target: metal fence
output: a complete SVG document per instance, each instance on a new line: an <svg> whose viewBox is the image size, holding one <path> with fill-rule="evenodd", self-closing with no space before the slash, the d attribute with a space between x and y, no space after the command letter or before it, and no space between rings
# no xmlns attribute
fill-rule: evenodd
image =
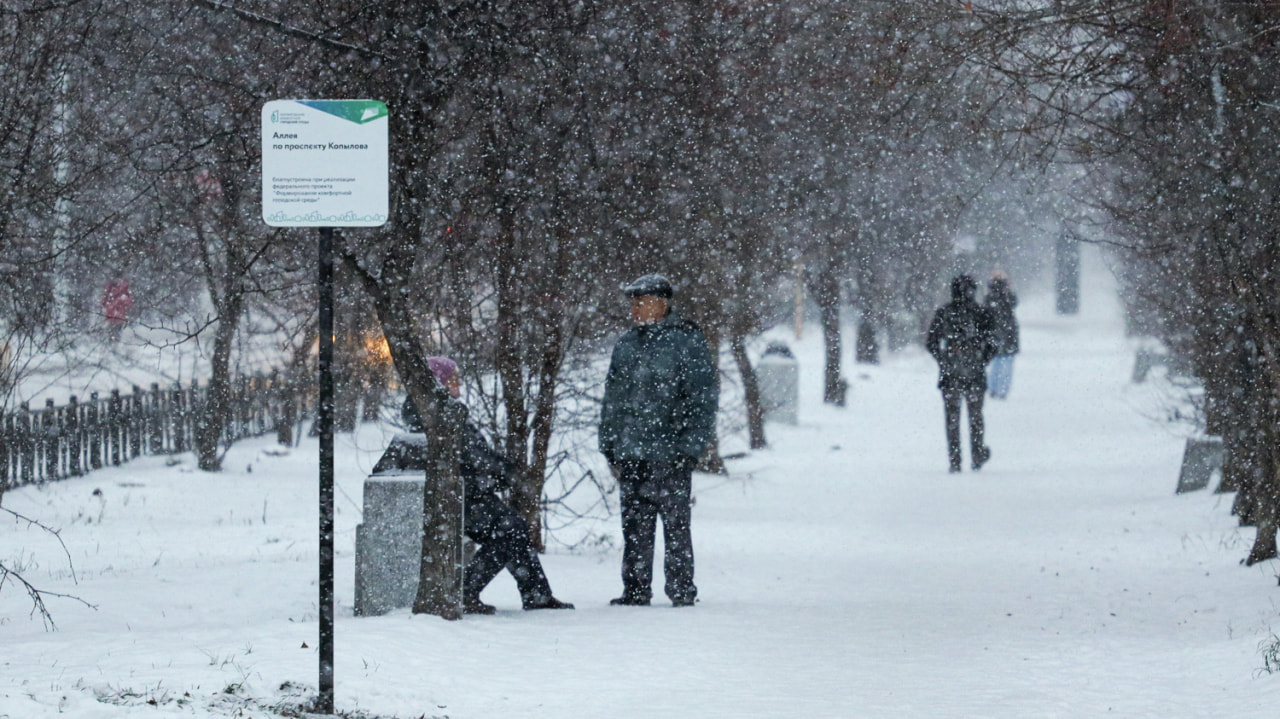
<svg viewBox="0 0 1280 719"><path fill-rule="evenodd" d="M65 406L56 406L50 398L43 409L32 410L25 402L18 411L0 416L0 487L14 487L78 476L107 465L117 465L143 455L168 455L194 450L195 433L207 399L208 385L193 383L185 387L177 383L167 389L154 382L148 391L135 385L130 395L114 390L105 398L94 392L83 402L73 395ZM298 392L278 371L271 374L240 378L232 382L230 409L221 437L224 446L239 439L264 435L284 427L291 429L301 406L310 404L307 391Z"/></svg>

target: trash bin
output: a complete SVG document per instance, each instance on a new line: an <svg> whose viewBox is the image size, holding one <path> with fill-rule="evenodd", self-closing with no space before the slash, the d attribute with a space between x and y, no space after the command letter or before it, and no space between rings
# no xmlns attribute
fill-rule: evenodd
<svg viewBox="0 0 1280 719"><path fill-rule="evenodd" d="M1178 494L1205 489L1215 473L1221 475L1225 457L1225 448L1222 438L1218 436L1209 435L1187 438L1176 492Z"/></svg>
<svg viewBox="0 0 1280 719"><path fill-rule="evenodd" d="M789 347L783 342L772 342L768 346L757 367L757 373L763 411L765 420L795 425L798 421L798 402L799 396L798 363Z"/></svg>

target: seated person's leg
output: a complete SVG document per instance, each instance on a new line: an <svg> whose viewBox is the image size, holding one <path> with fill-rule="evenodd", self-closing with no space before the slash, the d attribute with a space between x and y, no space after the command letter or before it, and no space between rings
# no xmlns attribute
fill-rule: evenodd
<svg viewBox="0 0 1280 719"><path fill-rule="evenodd" d="M479 544L480 548L468 569L468 590L474 586L476 599L485 585L505 566L516 581L524 608L572 608L554 599L536 550L532 545L527 524L519 514L495 495L486 493L472 499L467 511L467 535ZM475 565L475 585L470 578Z"/></svg>
<svg viewBox="0 0 1280 719"><path fill-rule="evenodd" d="M493 539L495 527L498 519L493 510L493 503L468 497L465 515L465 534L478 545L477 552L464 569L464 610L470 613L493 613L494 609L480 601L479 596L484 589L508 562L502 554L503 546Z"/></svg>

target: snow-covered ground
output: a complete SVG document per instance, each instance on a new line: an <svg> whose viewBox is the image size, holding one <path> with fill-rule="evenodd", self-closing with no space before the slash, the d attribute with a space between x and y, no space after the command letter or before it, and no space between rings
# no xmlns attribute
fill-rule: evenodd
<svg viewBox="0 0 1280 719"><path fill-rule="evenodd" d="M618 550L544 557L556 595L578 605L573 612L521 612L514 584L504 573L484 594L499 614L451 622L401 611L377 618L352 617L354 529L360 518L361 484L392 430L370 426L338 440L338 546L337 705L349 715L464 718L577 717L1263 717L1280 705L1280 677L1265 673L1262 650L1280 629L1276 562L1240 567L1253 535L1229 515L1230 495L1174 495L1183 437L1159 422L1159 383L1131 386L1132 346L1123 333L1112 285L1096 256L1089 254L1081 315L1056 317L1050 296L1025 296L1019 312L1024 340L1009 401L988 403L988 435L994 458L982 472L948 475L934 365L920 350L893 356L882 366L852 368L852 402L846 410L821 405L820 338L814 330L794 344L803 369L799 426L769 425L770 448L731 462L730 476L697 476L694 533L700 603L693 609L609 607L620 588ZM58 630L48 633L17 586L0 591L0 718L271 717L316 686L316 446L312 439L285 455L264 439L235 446L218 476L156 458L4 497L4 507L60 528L77 580L56 541L9 516L0 521L0 556L44 589L75 595L94 605L50 599ZM616 518L598 529L617 536Z"/></svg>

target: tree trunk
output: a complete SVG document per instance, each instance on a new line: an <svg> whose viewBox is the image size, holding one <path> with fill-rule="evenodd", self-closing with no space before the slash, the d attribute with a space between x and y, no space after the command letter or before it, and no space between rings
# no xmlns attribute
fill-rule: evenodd
<svg viewBox="0 0 1280 719"><path fill-rule="evenodd" d="M277 419L277 440L279 444L291 447L294 443L295 423L299 423L301 418L300 399L306 392L309 386L307 379L310 375L309 368L311 357L311 349L317 338L318 333L314 325L309 325L302 342L295 346L291 354L290 363L279 390L280 394L279 415Z"/></svg>
<svg viewBox="0 0 1280 719"><path fill-rule="evenodd" d="M859 363L870 364L879 364L879 348L875 330L875 325L871 320L868 313L864 312L858 327L856 336L855 361Z"/></svg>
<svg viewBox="0 0 1280 719"><path fill-rule="evenodd" d="M824 402L838 406L845 406L847 386L841 375L841 349L840 300L839 282L834 265L824 261L811 287L811 293L819 307L825 350L824 391Z"/></svg>
<svg viewBox="0 0 1280 719"><path fill-rule="evenodd" d="M426 613L453 620L461 618L462 589L464 580L464 498L463 481L459 473L460 444L457 428L460 418L450 416L449 405L441 401L426 403L429 410L421 414L428 445L430 470L424 483L422 547L420 557L419 582L413 608L415 614Z"/></svg>
<svg viewBox="0 0 1280 719"><path fill-rule="evenodd" d="M275 413L272 419L275 429L277 444L287 447L292 446L293 438L293 423L296 412L291 385L293 380L288 370L284 372L273 372L271 390L274 396L273 406Z"/></svg>
<svg viewBox="0 0 1280 719"><path fill-rule="evenodd" d="M708 446L698 464L697 469L703 472L715 474L727 474L727 469L719 452L718 439L718 430L713 426L712 438ZM715 374L719 376L719 360L720 332L718 327L704 327L704 334L707 340L713 367Z"/></svg>
<svg viewBox="0 0 1280 719"><path fill-rule="evenodd" d="M542 524L540 512L543 481L541 470L530 466L528 455L530 429L524 355L525 340L521 331L521 316L522 302L515 232L510 223L503 221L501 246L497 258L497 315L496 370L501 382L503 404L505 412L505 452L516 476L511 499L515 509L527 522L533 544L541 552L544 548L541 530ZM511 213L504 213L503 218L509 217Z"/></svg>
<svg viewBox="0 0 1280 719"><path fill-rule="evenodd" d="M1221 436L1225 449L1221 483L1216 491L1220 493L1238 492L1249 483L1250 468L1256 464L1257 443L1248 419L1250 412L1249 407L1251 390L1233 381L1217 396L1221 399L1212 402L1217 418L1207 423L1209 433ZM1238 390L1240 396L1234 396Z"/></svg>
<svg viewBox="0 0 1280 719"><path fill-rule="evenodd" d="M380 277L375 277L359 266L355 257L343 254L343 258L352 266L373 303L395 367L407 391L423 418L433 470L427 481L423 501L423 533L417 593L412 612L433 614L448 619L462 618L463 542L463 484L458 465L458 428L464 419L460 405L450 402L447 390L437 381L426 363L427 351L420 340L408 301L398 289L407 285L411 261L406 254L392 254L383 265ZM410 218L397 216L398 227L417 228ZM413 237L402 237L400 247L414 248Z"/></svg>
<svg viewBox="0 0 1280 719"><path fill-rule="evenodd" d="M1246 428L1241 425L1243 403L1231 397L1231 383L1212 383L1206 380L1206 432L1211 435L1216 435L1222 437L1224 448L1224 457L1221 482L1216 490L1217 493L1237 492L1240 488L1244 469Z"/></svg>
<svg viewBox="0 0 1280 719"><path fill-rule="evenodd" d="M534 545L539 551L545 551L542 516L542 500L547 467L550 441L554 427L556 392L563 357L562 334L562 315L558 309L549 312L544 324L543 345L538 375L538 392L532 426L533 434L532 461L521 482L521 491L515 493L512 500L517 510L526 519Z"/></svg>
<svg viewBox="0 0 1280 719"><path fill-rule="evenodd" d="M731 349L743 383L746 405L750 449L764 449L767 445L764 423L764 414L757 375L750 362L746 349L745 335L735 330L730 339Z"/></svg>
<svg viewBox="0 0 1280 719"><path fill-rule="evenodd" d="M1240 391L1233 399L1232 444L1227 444L1228 454L1224 468L1224 483L1229 466L1232 473L1236 492L1231 513L1238 516L1241 527L1257 525L1261 498L1268 482L1270 447L1268 443L1275 433L1267 424L1274 413L1269 409L1270 393L1265 390L1265 367L1259 357L1244 355L1234 377Z"/></svg>
<svg viewBox="0 0 1280 719"><path fill-rule="evenodd" d="M1264 352L1259 374L1263 380L1254 389L1258 421L1256 425L1259 444L1255 449L1256 468L1252 475L1254 480L1250 505L1252 509L1251 517L1256 527L1255 542L1245 562L1250 565L1277 557L1277 530L1280 523L1280 445L1280 432L1277 428L1280 421L1280 408L1276 403L1277 396L1276 383L1270 380L1276 376L1275 369L1280 368L1268 342L1262 342Z"/></svg>
<svg viewBox="0 0 1280 719"><path fill-rule="evenodd" d="M243 295L236 289L228 287L227 294L219 305L218 327L215 335L213 355L211 361L211 376L206 392L206 400L197 424L196 439L198 465L201 470L215 472L220 470L222 455L220 446L224 428L227 422L231 403L231 389L229 359L243 304Z"/></svg>
<svg viewBox="0 0 1280 719"><path fill-rule="evenodd" d="M335 357L333 365L334 381L334 406L333 410L334 432L351 433L356 428L359 409L358 404L363 389L362 374L359 367L364 361L362 347L357 343L353 329L350 308L343 308L339 305L341 309L335 312L335 321L342 328L335 333Z"/></svg>
<svg viewBox="0 0 1280 719"><path fill-rule="evenodd" d="M360 309L356 300L350 270L345 266L349 263L337 263L334 273L334 355L332 368L334 384L333 428L335 433L353 433L358 423L360 398L363 393L364 371L367 355L359 329L360 321Z"/></svg>
<svg viewBox="0 0 1280 719"><path fill-rule="evenodd" d="M1266 462L1263 455L1269 450L1264 443L1267 432L1256 428L1240 433L1241 440L1232 448L1238 453L1234 459L1228 458L1234 466L1234 471L1236 482L1236 494L1233 501L1232 514L1237 515L1240 526L1254 526L1257 522L1257 514L1259 507L1259 500L1266 482Z"/></svg>
<svg viewBox="0 0 1280 719"><path fill-rule="evenodd" d="M365 383L361 400L361 422L377 422L380 418L380 410L388 391L388 369L381 359L370 357L365 374Z"/></svg>
<svg viewBox="0 0 1280 719"><path fill-rule="evenodd" d="M515 234L505 227L503 245L498 254L497 281L497 335L495 364L502 388L502 396L506 417L505 447L508 458L516 467L518 473L523 475L528 466L527 455L529 428L522 355L520 282L513 243Z"/></svg>
<svg viewBox="0 0 1280 719"><path fill-rule="evenodd" d="M1256 528L1255 542L1245 562L1247 566L1277 557L1277 531L1280 520L1280 477L1277 472L1280 468L1280 459L1276 455L1278 451L1274 445L1275 439L1273 435L1265 452L1265 467L1260 476L1253 502L1254 509L1253 516Z"/></svg>

